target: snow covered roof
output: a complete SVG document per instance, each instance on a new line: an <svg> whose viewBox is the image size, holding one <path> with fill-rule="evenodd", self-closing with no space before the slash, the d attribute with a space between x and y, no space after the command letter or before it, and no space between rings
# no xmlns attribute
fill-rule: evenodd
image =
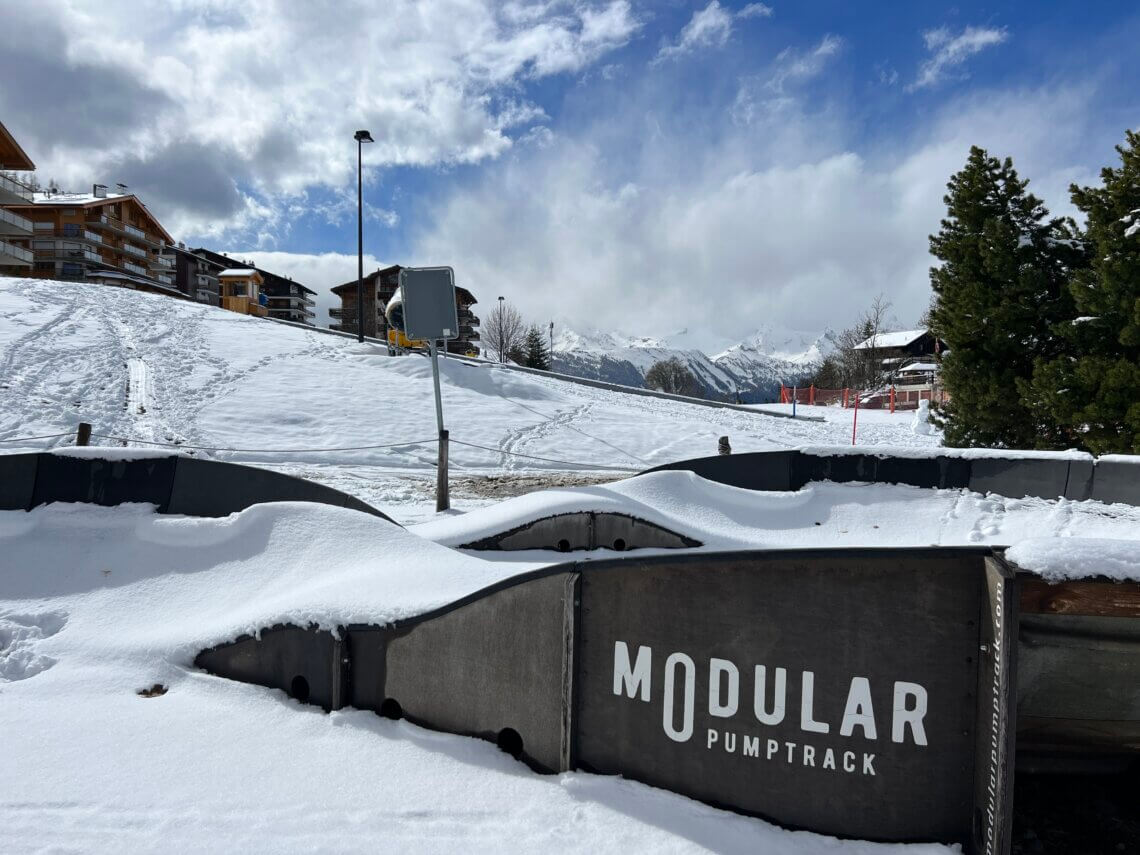
<svg viewBox="0 0 1140 855"><path fill-rule="evenodd" d="M928 333L926 328L919 329L880 333L861 342L853 348L857 350L877 348L905 347Z"/></svg>
<svg viewBox="0 0 1140 855"><path fill-rule="evenodd" d="M33 194L33 203L46 205L77 204L83 205L101 202L105 202L127 197L132 194L115 193L109 192L99 197L91 193L44 192L39 191Z"/></svg>
<svg viewBox="0 0 1140 855"><path fill-rule="evenodd" d="M932 372L937 370L937 364L932 362L913 362L900 369L903 372Z"/></svg>
<svg viewBox="0 0 1140 855"><path fill-rule="evenodd" d="M220 271L217 275L220 278L231 277L229 278L243 277L247 277L258 274L256 270L249 268L231 268Z"/></svg>

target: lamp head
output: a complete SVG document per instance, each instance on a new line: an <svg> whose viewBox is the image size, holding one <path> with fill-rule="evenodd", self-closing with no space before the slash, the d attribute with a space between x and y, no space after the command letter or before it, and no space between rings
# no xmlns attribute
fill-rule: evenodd
<svg viewBox="0 0 1140 855"><path fill-rule="evenodd" d="M371 136L369 130L357 130L354 136L354 139L359 142L366 142L371 143L375 141Z"/></svg>

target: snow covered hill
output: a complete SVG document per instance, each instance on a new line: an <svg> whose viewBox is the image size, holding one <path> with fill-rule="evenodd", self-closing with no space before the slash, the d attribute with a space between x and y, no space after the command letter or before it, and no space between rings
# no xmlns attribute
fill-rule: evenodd
<svg viewBox="0 0 1140 855"><path fill-rule="evenodd" d="M697 346L693 337L686 329L663 339L629 336L598 331L582 334L564 326L554 339L554 370L572 375L643 387L646 373L655 362L676 357L686 365L695 378L703 396L714 400L734 400L737 394L744 403L756 403L777 400L780 383L795 384L809 376L820 361L834 349L834 333L828 330L818 334L761 329L743 341L733 344L722 342L723 348L711 356Z"/></svg>
<svg viewBox="0 0 1140 855"><path fill-rule="evenodd" d="M0 447L11 450L69 444L79 421L92 423L98 443L164 443L239 451L201 451L224 459L258 463L322 481L385 508L425 503L434 469L436 428L428 360L415 355L393 358L377 346L163 297L96 285L0 278ZM674 460L715 453L718 436L729 435L736 451L850 442L850 413L823 410L825 423L794 421L606 391L486 365L442 361L445 418L452 435L451 462L454 479L532 472L633 472ZM860 415L861 442L929 446L939 438L911 433L909 417ZM647 370L651 348L633 349ZM715 363L707 362L708 377L723 377ZM12 440L53 434L57 436L20 444Z"/></svg>

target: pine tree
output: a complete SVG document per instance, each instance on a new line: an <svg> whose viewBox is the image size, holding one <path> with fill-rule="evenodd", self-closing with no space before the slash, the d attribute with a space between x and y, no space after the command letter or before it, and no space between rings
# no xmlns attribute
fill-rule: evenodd
<svg viewBox="0 0 1140 855"><path fill-rule="evenodd" d="M1140 453L1140 132L1126 132L1126 146L1117 146L1122 162L1120 168L1102 170L1102 187L1070 187L1073 204L1088 218L1084 236L1090 248L1090 264L1073 275L1070 289L1075 302L1075 317L1061 330L1069 350L1060 358L1039 361L1032 388L1053 418L1071 438L1071 444L1096 453Z"/></svg>
<svg viewBox="0 0 1140 855"><path fill-rule="evenodd" d="M550 356L545 337L537 325L531 325L527 331L524 346L524 359L523 364L529 367L544 370L550 370Z"/></svg>
<svg viewBox="0 0 1140 855"><path fill-rule="evenodd" d="M949 210L938 234L930 237L931 253L944 263L930 272L935 299L929 314L933 333L949 347L941 360L941 379L951 399L936 415L948 446L984 446L1018 448L1046 448L1066 445L1057 428L1022 396L1032 379L1035 357L1050 358L1060 351L1053 328L1072 313L1067 283L1070 267L1080 259L1071 224L1059 219L1049 220L1046 208L1026 190L1028 182L1019 179L1010 159L1001 161L972 146L965 168L951 178L945 200Z"/></svg>

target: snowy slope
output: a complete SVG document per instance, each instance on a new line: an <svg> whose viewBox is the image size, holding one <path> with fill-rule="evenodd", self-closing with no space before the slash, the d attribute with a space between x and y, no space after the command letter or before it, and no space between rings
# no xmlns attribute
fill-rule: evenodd
<svg viewBox="0 0 1140 855"><path fill-rule="evenodd" d="M436 430L429 361L417 355L393 358L372 345L162 297L94 285L0 278L0 448L39 448L70 443L77 422L89 421L102 444L119 442L114 437L251 451L207 453L231 460L259 463L323 481L383 507L427 501L434 470ZM829 420L822 423L787 420L622 394L455 360L443 360L445 418L452 435L451 466L455 478L540 471L641 470L670 461L715 453L718 436L729 435L735 451L850 442L850 412L816 409ZM860 413L860 442L931 447L939 437L912 434L909 416ZM11 439L66 434L20 444Z"/></svg>
<svg viewBox="0 0 1140 855"><path fill-rule="evenodd" d="M713 356L699 345L706 340L683 330L661 339L595 331L581 333L564 326L554 339L554 368L573 375L643 387L646 373L655 362L672 358L680 359L695 377L703 395L711 399L733 400L738 393L745 403L776 400L780 383L794 384L809 375L817 364L835 348L831 330L816 334L761 328L741 342L719 341Z"/></svg>

